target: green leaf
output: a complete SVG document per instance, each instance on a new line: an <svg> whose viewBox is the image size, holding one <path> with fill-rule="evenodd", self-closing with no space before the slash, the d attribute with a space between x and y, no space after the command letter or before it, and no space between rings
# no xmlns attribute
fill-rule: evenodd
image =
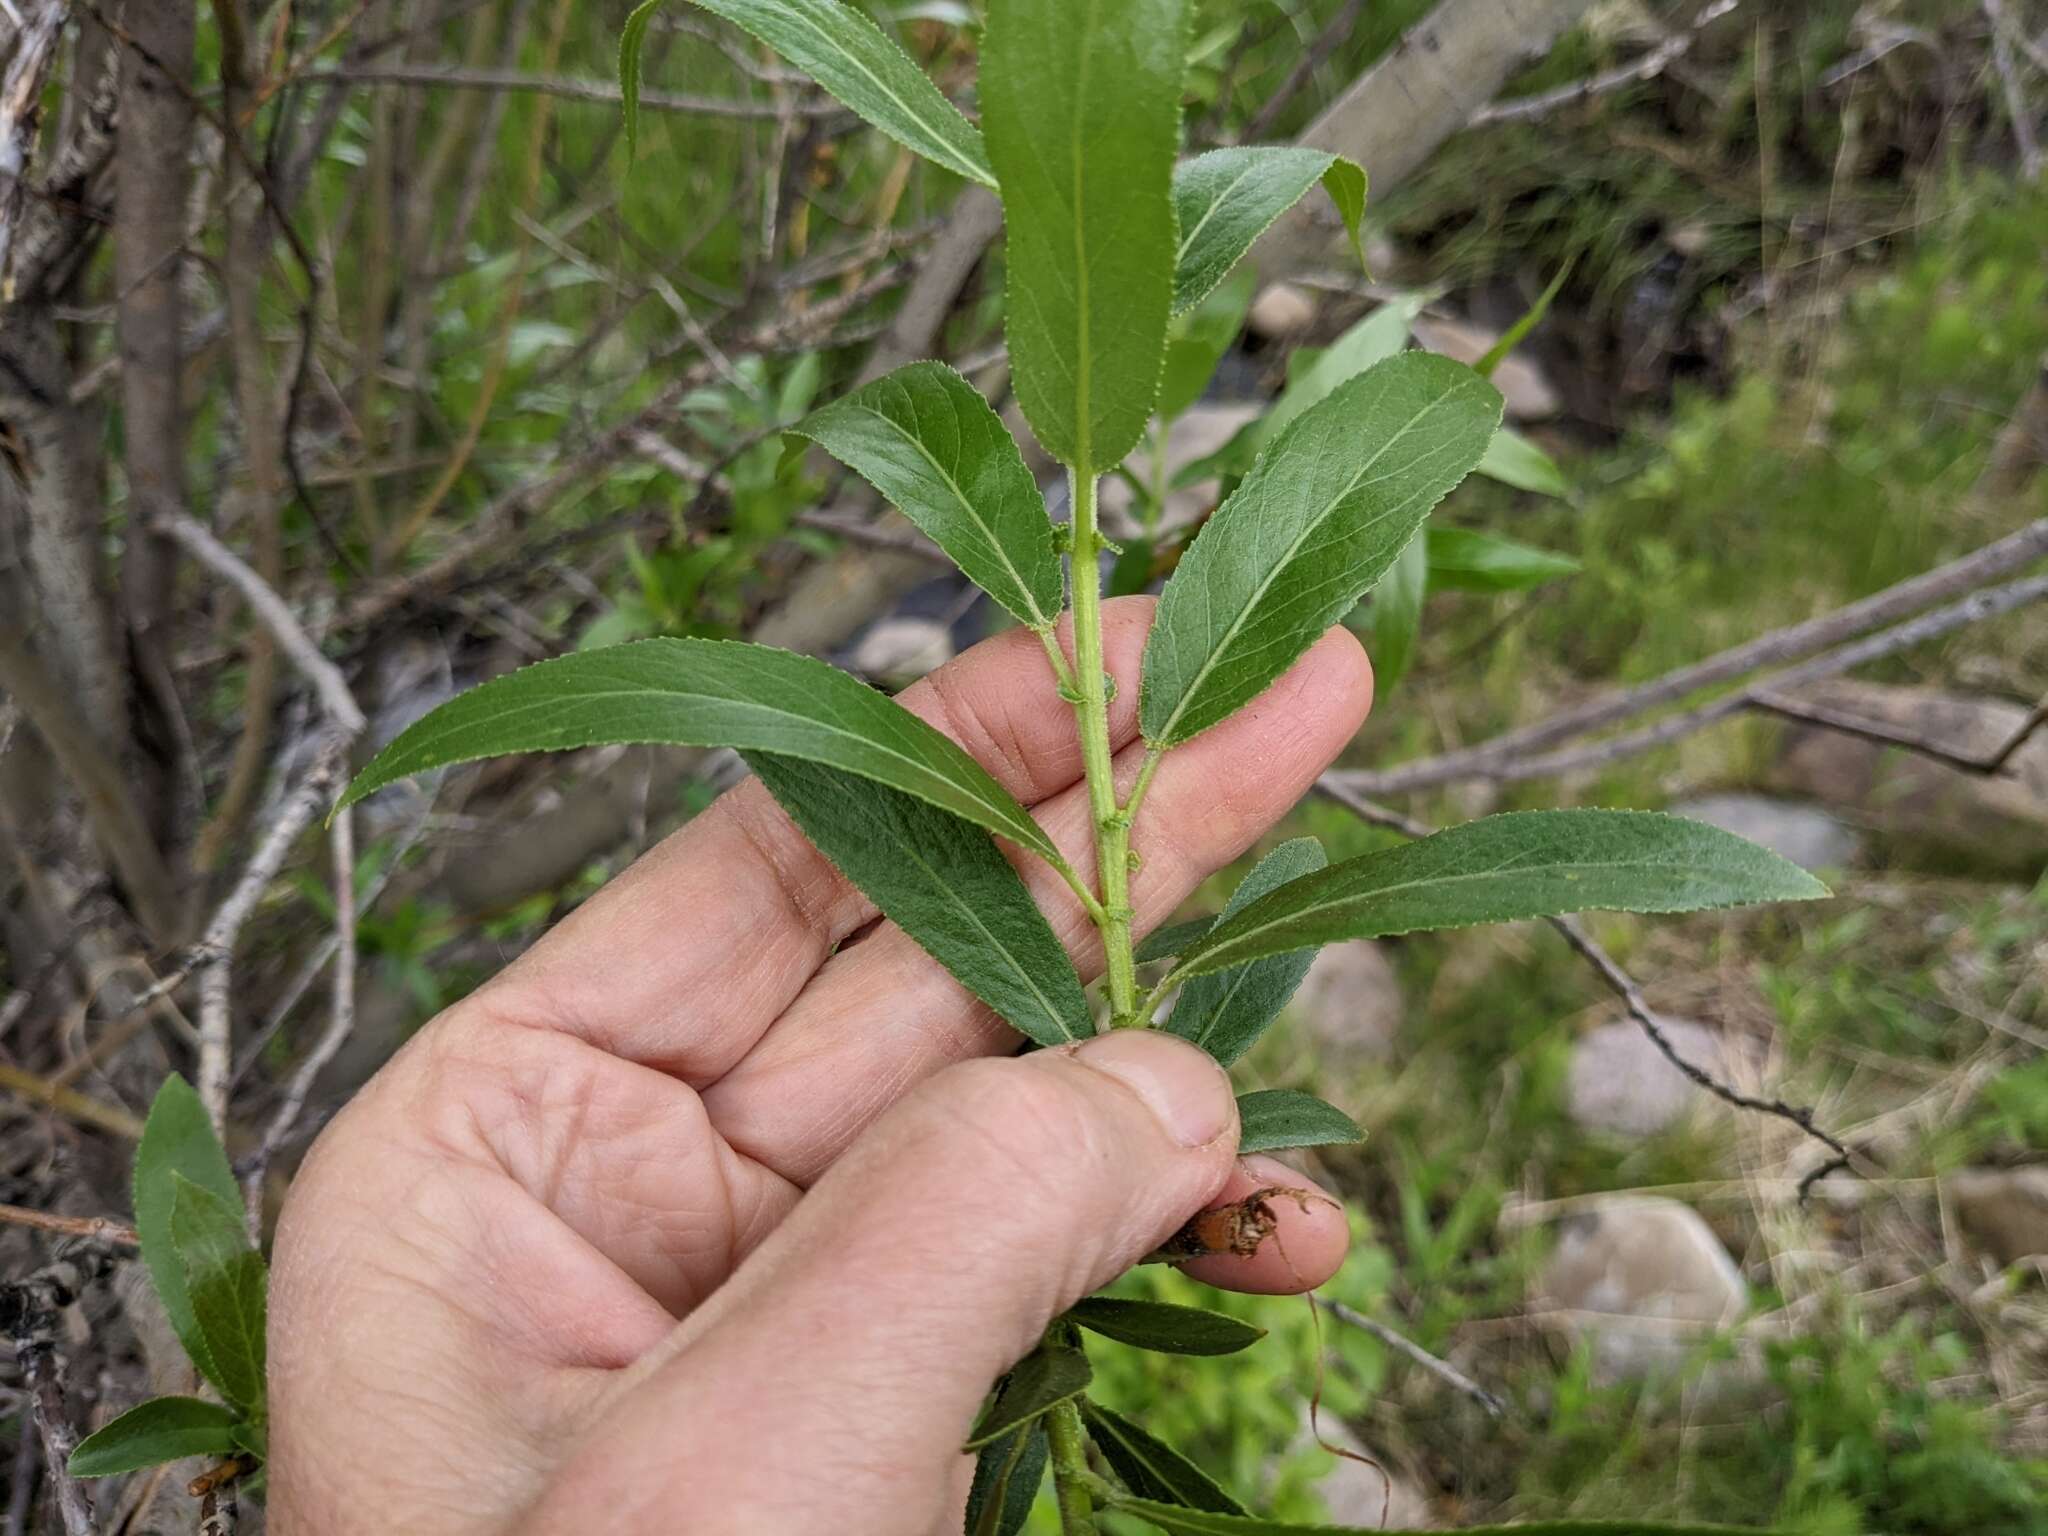
<svg viewBox="0 0 2048 1536"><path fill-rule="evenodd" d="M1253 146L1215 150L1183 163L1174 170L1172 188L1179 233L1174 280L1174 313L1188 310L1216 287L1264 231L1318 181L1323 181L1346 226L1363 266L1360 224L1366 203L1366 173L1355 163L1327 152L1299 147Z"/></svg>
<svg viewBox="0 0 2048 1536"><path fill-rule="evenodd" d="M1497 367L1543 319L1576 263L1574 255L1562 265L1535 302L1486 352L1475 365L1475 370L1489 379Z"/></svg>
<svg viewBox="0 0 2048 1536"><path fill-rule="evenodd" d="M250 1245L240 1199L230 1202L179 1174L173 1174L172 1239L182 1265L198 1329L207 1349L201 1368L225 1398L246 1413L260 1413L264 1395L267 1269L261 1255Z"/></svg>
<svg viewBox="0 0 2048 1536"><path fill-rule="evenodd" d="M1084 1391L1093 1375L1087 1359L1080 1349L1064 1344L1045 1344L1023 1358L1006 1377L971 1432L964 1449L972 1452Z"/></svg>
<svg viewBox="0 0 2048 1536"><path fill-rule="evenodd" d="M1017 872L984 831L912 797L829 767L765 753L748 753L745 760L809 839L898 926L1016 1029L1044 1046L1084 1039L1094 1033L1092 1014L1075 968Z"/></svg>
<svg viewBox="0 0 2048 1536"><path fill-rule="evenodd" d="M1014 440L982 395L960 374L938 362L918 362L895 371L802 420L792 431L814 440L873 484L989 595L1024 624L1050 630L1064 603L1063 577L1045 504Z"/></svg>
<svg viewBox="0 0 2048 1536"><path fill-rule="evenodd" d="M1267 1090L1243 1094L1238 1099L1241 1126L1239 1153L1359 1142L1365 1139L1364 1131L1341 1111L1310 1094L1289 1090Z"/></svg>
<svg viewBox="0 0 2048 1536"><path fill-rule="evenodd" d="M1416 351L1390 358L1339 387L1268 445L1243 482L1198 535L1164 589L1144 657L1141 727L1154 747L1171 746L1220 721L1263 691L1379 579L1436 504L1475 464L1500 417L1501 396L1467 367Z"/></svg>
<svg viewBox="0 0 2048 1536"><path fill-rule="evenodd" d="M1220 285L1193 309L1178 317L1169 336L1156 412L1163 421L1171 422L1201 398L1222 358L1238 336L1255 289L1255 274L1246 268Z"/></svg>
<svg viewBox="0 0 2048 1536"><path fill-rule="evenodd" d="M1000 180L1007 221L1007 329L1016 393L1035 434L1053 456L1085 475L1108 471L1138 442L1156 397L1173 285L1175 234L1171 187L1187 29L1188 0L990 0L981 52L980 101L989 154Z"/></svg>
<svg viewBox="0 0 2048 1536"><path fill-rule="evenodd" d="M1750 842L1705 824L1657 813L1600 810L1510 812L1475 821L1405 845L1355 858L1290 883L1220 924L1181 957L1176 976L1193 977L1270 954L1346 940L1598 910L1675 913L1770 901L1826 897L1828 889L1798 866Z"/></svg>
<svg viewBox="0 0 2048 1536"><path fill-rule="evenodd" d="M1502 426L1475 467L1479 473L1518 489L1562 499L1570 495L1570 487L1554 460L1533 442L1514 430Z"/></svg>
<svg viewBox="0 0 2048 1536"><path fill-rule="evenodd" d="M1155 931L1135 947L1134 958L1138 963L1149 963L1172 958L1190 946L1212 927L1217 919L1213 917L1203 917L1165 926Z"/></svg>
<svg viewBox="0 0 2048 1536"><path fill-rule="evenodd" d="M1579 563L1568 557L1487 533L1431 525L1427 530L1427 554L1429 585L1435 589L1492 592L1523 590L1579 571Z"/></svg>
<svg viewBox="0 0 2048 1536"><path fill-rule="evenodd" d="M1080 1406L1094 1446L1132 1494L1179 1507L1230 1514L1244 1514L1243 1506L1198 1466L1125 1417L1086 1398Z"/></svg>
<svg viewBox="0 0 2048 1536"><path fill-rule="evenodd" d="M979 133L914 62L865 15L836 0L693 0L697 4L739 26L811 76L838 101L891 138L950 171L992 188L997 184Z"/></svg>
<svg viewBox="0 0 2048 1536"><path fill-rule="evenodd" d="M1266 1330L1227 1315L1202 1309L1152 1301L1098 1296L1081 1300L1066 1315L1069 1320L1101 1336L1148 1351L1189 1356L1218 1356L1238 1352L1264 1338Z"/></svg>
<svg viewBox="0 0 2048 1536"><path fill-rule="evenodd" d="M1228 971L1197 979L1184 987L1163 1029L1199 1045L1226 1067L1244 1054L1277 1016L1301 984L1315 957L1312 950L1271 956ZM1328 861L1320 844L1310 836L1280 843L1248 872L1217 919L1221 923L1285 883L1324 868Z"/></svg>
<svg viewBox="0 0 2048 1536"><path fill-rule="evenodd" d="M169 1396L150 1399L125 1412L77 1444L66 1465L73 1476L82 1478L112 1476L191 1456L226 1456L240 1449L233 1433L239 1416L232 1407L192 1397Z"/></svg>
<svg viewBox="0 0 2048 1536"><path fill-rule="evenodd" d="M646 31L652 16L663 0L643 0L627 17L620 36L618 68L621 91L623 124L627 143L627 157L629 166L637 150L637 130L639 114L641 61Z"/></svg>
<svg viewBox="0 0 2048 1536"><path fill-rule="evenodd" d="M1425 537L1410 538L1374 593L1371 610L1373 642L1371 650L1376 696L1385 697L1405 675L1419 639L1428 575L1427 545Z"/></svg>
<svg viewBox="0 0 2048 1536"><path fill-rule="evenodd" d="M1118 1496L1109 1501L1112 1510L1138 1518L1173 1536L1359 1536L1360 1527L1297 1523L1190 1509L1146 1498ZM1757 1528L1634 1520L1563 1520L1461 1528L1461 1536L1775 1536L1772 1532ZM1418 1536L1414 1532L1373 1529L1372 1536Z"/></svg>
<svg viewBox="0 0 2048 1536"><path fill-rule="evenodd" d="M182 1076L167 1077L152 1103L136 1153L133 1176L133 1202L143 1258L174 1330L196 1365L207 1371L206 1348L194 1314L172 1229L175 1177L181 1176L235 1205L241 1196L227 1159L198 1096Z"/></svg>
<svg viewBox="0 0 2048 1536"><path fill-rule="evenodd" d="M399 735L353 781L339 803L343 808L386 784L435 767L509 753L570 749L602 744L651 743L773 752L835 767L917 796L1057 863L1057 849L1019 803L958 745L890 699L823 662L783 650L739 642L663 637L547 660L484 683L434 710Z"/></svg>
<svg viewBox="0 0 2048 1536"><path fill-rule="evenodd" d="M1036 1422L1002 1436L979 1451L966 1511L965 1536L1016 1536L1023 1528L1045 1472L1050 1449L1043 1423Z"/></svg>
<svg viewBox="0 0 2048 1536"><path fill-rule="evenodd" d="M1414 321L1433 295L1418 292L1392 299L1343 333L1288 382L1274 406L1257 424L1252 447L1261 449L1301 415L1324 400L1340 386L1361 373L1401 353L1407 346Z"/></svg>

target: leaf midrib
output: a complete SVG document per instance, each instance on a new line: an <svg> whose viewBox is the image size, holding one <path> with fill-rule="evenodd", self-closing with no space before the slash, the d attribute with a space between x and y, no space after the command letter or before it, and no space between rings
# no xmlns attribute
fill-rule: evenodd
<svg viewBox="0 0 2048 1536"><path fill-rule="evenodd" d="M984 185L994 185L981 167L961 157L948 140L947 135L924 117L869 68L855 53L840 46L821 25L803 11L793 8L789 13L794 20L811 30L817 38L840 53L848 63L869 80L881 94L897 106L944 150L954 168L972 180ZM886 44L889 40L872 21L848 9L848 15L855 27L865 24ZM962 114L961 125L971 134L977 132Z"/></svg>
<svg viewBox="0 0 2048 1536"><path fill-rule="evenodd" d="M1302 906L1238 934L1205 955L1196 952L1191 959L1202 968L1198 971L1182 970L1183 980L1193 980L1226 969L1231 965L1269 957L1273 952L1262 952L1245 962L1230 962L1213 966L1201 963L1219 954L1228 954L1263 935L1302 919L1356 903L1376 901L1420 888L1442 888L1498 878L1518 871L1515 864L1499 864L1485 870L1453 874L1426 875ZM1580 871L1615 872L1629 871L1656 872L1694 870L1697 862L1672 859L1647 859L1643 860L1547 862L1525 873L1546 875Z"/></svg>
<svg viewBox="0 0 2048 1536"><path fill-rule="evenodd" d="M1029 584L1017 568L993 525L983 518L954 476L942 466L923 441L881 411L871 405L861 404L853 408L873 416L915 448L952 492L975 526L981 530L1007 574L1012 578L1032 616L1028 622L1039 628L1050 628L1055 621L1044 613Z"/></svg>

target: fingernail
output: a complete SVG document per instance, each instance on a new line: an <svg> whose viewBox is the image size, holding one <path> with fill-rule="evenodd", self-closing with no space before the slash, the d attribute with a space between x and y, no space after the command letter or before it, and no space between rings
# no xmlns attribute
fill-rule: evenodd
<svg viewBox="0 0 2048 1536"><path fill-rule="evenodd" d="M1075 1058L1123 1083L1145 1103L1171 1139L1185 1148L1208 1146L1232 1128L1236 1117L1235 1101L1226 1074L1213 1059L1193 1045L1156 1031L1128 1029L1097 1036L1082 1043L1075 1052Z"/></svg>

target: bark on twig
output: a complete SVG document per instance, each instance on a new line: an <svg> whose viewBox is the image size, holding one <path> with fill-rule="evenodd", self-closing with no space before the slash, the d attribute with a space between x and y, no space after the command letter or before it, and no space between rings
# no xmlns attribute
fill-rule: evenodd
<svg viewBox="0 0 2048 1536"><path fill-rule="evenodd" d="M1497 1419L1506 1416L1506 1402L1440 1358L1424 1349L1402 1334L1341 1302L1310 1294L1312 1303L1321 1306L1341 1321L1370 1334L1426 1371L1475 1402L1490 1416Z"/></svg>
<svg viewBox="0 0 2048 1536"><path fill-rule="evenodd" d="M1655 78L1694 47L1704 29L1736 8L1742 0L1712 0L1684 30L1671 35L1631 63L1571 83L1548 92L1491 104L1474 114L1470 124L1474 127L1509 121L1529 121L1549 114L1560 107Z"/></svg>
<svg viewBox="0 0 2048 1536"><path fill-rule="evenodd" d="M20 1280L0 1287L0 1326L12 1339L16 1361L28 1388L30 1416L40 1442L50 1498L67 1536L97 1536L92 1502L83 1485L68 1472L68 1461L78 1437L69 1417L57 1353L58 1324L61 1313L76 1300L85 1285L105 1273L105 1259L66 1258Z"/></svg>

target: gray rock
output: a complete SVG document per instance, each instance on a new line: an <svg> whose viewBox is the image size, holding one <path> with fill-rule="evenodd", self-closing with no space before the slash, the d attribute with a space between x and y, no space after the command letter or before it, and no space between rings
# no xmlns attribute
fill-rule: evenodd
<svg viewBox="0 0 2048 1536"><path fill-rule="evenodd" d="M1772 787L1820 800L1880 839L1898 856L1950 867L1961 863L2030 877L2048 866L2048 730L2037 731L1995 776L1972 772L1917 753L1822 726L1789 725L1770 777ZM1904 732L1965 756L1986 758L2004 746L2029 712L2018 704L1940 690L1839 680L1800 691L1799 699L1879 727Z"/></svg>
<svg viewBox="0 0 2048 1536"><path fill-rule="evenodd" d="M1568 1101L1571 1118L1585 1130L1631 1137L1647 1136L1663 1130L1716 1101L1673 1066L1632 1019L1599 1025L1579 1038L1573 1049L1568 1076ZM1681 1058L1720 1078L1726 1075L1727 1062L1722 1037L1711 1028L1675 1019L1666 1024L1663 1031Z"/></svg>
<svg viewBox="0 0 2048 1536"><path fill-rule="evenodd" d="M1761 795L1732 793L1701 796L1669 806L1670 813L1706 823L1756 842L1808 870L1840 869L1855 863L1861 844L1857 833L1819 805Z"/></svg>
<svg viewBox="0 0 2048 1536"><path fill-rule="evenodd" d="M1198 402L1174 421L1169 431L1164 460L1168 483L1184 468L1220 450L1244 427L1261 415L1264 407L1258 402ZM1167 492L1161 527L1174 528L1198 518L1214 505L1220 482L1210 478ZM1119 476L1104 477L1099 489L1100 504L1107 512L1122 513L1130 508L1136 498L1129 484ZM1153 473L1149 448L1144 446L1128 461L1129 470L1149 483Z"/></svg>
<svg viewBox="0 0 2048 1536"><path fill-rule="evenodd" d="M1942 1192L1966 1238L2002 1268L2033 1256L2048 1256L2048 1164L2007 1168L1964 1169L1942 1179Z"/></svg>
<svg viewBox="0 0 2048 1536"><path fill-rule="evenodd" d="M1595 1378L1608 1383L1666 1377L1712 1332L1733 1328L1749 1303L1747 1285L1723 1246L1696 1212L1679 1202L1660 1198L1614 1196L1570 1216L1560 1224L1557 1246L1540 1282L1536 1309L1569 1314L1562 1326L1590 1344Z"/></svg>
<svg viewBox="0 0 2048 1536"><path fill-rule="evenodd" d="M875 623L854 647L850 660L855 672L884 682L912 681L951 659L955 649L947 627L936 620L912 617L890 617Z"/></svg>
<svg viewBox="0 0 2048 1536"><path fill-rule="evenodd" d="M1392 1051L1404 1012L1400 983L1383 949L1371 941L1361 940L1328 946L1320 951L1290 1006L1292 1018L1312 1043L1319 1061L1339 1070L1385 1061Z"/></svg>
<svg viewBox="0 0 2048 1536"><path fill-rule="evenodd" d="M1284 282L1271 285L1259 292L1251 304L1246 323L1253 334L1268 340L1291 338L1307 330L1315 318L1316 304L1312 295L1301 286Z"/></svg>
<svg viewBox="0 0 2048 1536"><path fill-rule="evenodd" d="M1490 378L1503 396L1507 418L1531 423L1555 418L1563 408L1561 398L1538 365L1512 352L1497 364ZM1418 342L1428 350L1474 365L1501 339L1497 332L1464 320L1426 316L1416 320L1413 331Z"/></svg>

